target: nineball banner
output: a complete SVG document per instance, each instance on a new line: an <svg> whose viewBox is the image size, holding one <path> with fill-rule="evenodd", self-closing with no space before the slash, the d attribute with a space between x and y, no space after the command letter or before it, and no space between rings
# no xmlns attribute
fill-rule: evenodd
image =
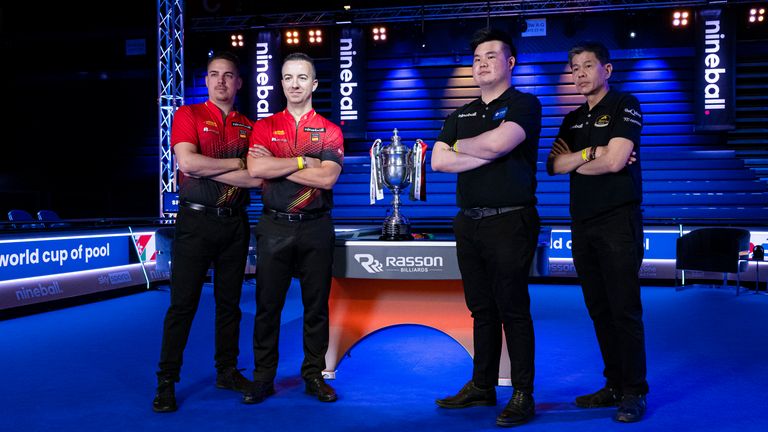
<svg viewBox="0 0 768 432"><path fill-rule="evenodd" d="M734 48L735 32L723 9L705 9L697 12L696 27L696 35L697 56L695 96L696 126L696 131L718 131L735 129L735 61Z"/></svg>
<svg viewBox="0 0 768 432"><path fill-rule="evenodd" d="M334 55L335 60L333 73L332 110L332 120L341 127L345 138L365 138L367 116L366 116L364 79L365 63L365 34L363 29L355 27L343 27L339 33L337 53L338 57Z"/></svg>
<svg viewBox="0 0 768 432"><path fill-rule="evenodd" d="M254 120L260 120L282 110L283 106L283 92L281 82L281 73L282 57L280 51L281 35L279 31L263 31L258 33L256 44L249 44L252 50L250 58L252 59L251 75L248 79L250 110L250 117Z"/></svg>

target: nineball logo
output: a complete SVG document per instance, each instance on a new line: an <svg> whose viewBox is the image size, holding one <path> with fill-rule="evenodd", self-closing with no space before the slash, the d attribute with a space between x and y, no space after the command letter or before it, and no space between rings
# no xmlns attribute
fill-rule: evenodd
<svg viewBox="0 0 768 432"><path fill-rule="evenodd" d="M726 36L720 33L720 20L707 20L705 23L705 54L704 61L705 65L704 78L707 84L704 89L705 107L704 105L705 112L708 116L710 110L721 110L725 109L726 100L720 97L720 79L726 72L726 68L716 68L721 64L720 49L720 41Z"/></svg>
<svg viewBox="0 0 768 432"><path fill-rule="evenodd" d="M256 54L256 80L257 86L256 91L258 100L257 105L257 118L264 118L272 115L269 105L269 94L274 88L270 83L269 71L270 63L272 56L269 51L269 43L257 43Z"/></svg>
<svg viewBox="0 0 768 432"><path fill-rule="evenodd" d="M358 84L354 79L352 70L353 60L357 53L353 49L353 44L352 39L347 39L341 38L340 44L340 120L358 120L358 112L354 108L354 101L352 96Z"/></svg>
<svg viewBox="0 0 768 432"><path fill-rule="evenodd" d="M354 256L355 260L359 262L367 272L372 273L379 273L383 271L383 266L381 262L375 259L372 255L368 254L355 254Z"/></svg>

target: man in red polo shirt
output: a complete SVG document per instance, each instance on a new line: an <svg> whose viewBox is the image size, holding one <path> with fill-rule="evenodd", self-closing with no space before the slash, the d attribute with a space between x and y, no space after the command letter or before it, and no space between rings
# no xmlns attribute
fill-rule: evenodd
<svg viewBox="0 0 768 432"><path fill-rule="evenodd" d="M216 387L244 392L252 385L237 369L239 330L241 315L239 306L250 236L249 222L245 209L249 199L248 188L261 186L261 179L251 177L245 169L245 159L252 127L250 120L233 109L237 92L242 86L238 58L229 53L222 53L209 59L205 81L210 99L203 103L183 106L175 113L172 128L171 142L179 167L179 211L175 226L171 280L171 303L164 322L157 391L153 403L154 412L171 412L177 409L174 385L179 381L183 355L208 269L212 263L215 269L214 294L216 304L215 339Z"/></svg>
<svg viewBox="0 0 768 432"><path fill-rule="evenodd" d="M340 128L316 113L312 107L312 93L318 86L313 60L304 53L294 53L285 58L282 68L282 83L287 102L287 109L256 123L251 138L251 151L248 158L248 171L252 176L265 179L262 191L264 211L257 228L258 263L254 341L254 385L252 391L244 393L243 402L256 404L275 392L273 384L278 364L278 342L281 313L292 277L296 275L300 279L304 312L304 359L301 369L306 391L325 403L337 400L335 390L324 381L322 375L329 338L328 307L335 236L330 211L333 205L332 189L341 171L343 160L343 138Z"/></svg>

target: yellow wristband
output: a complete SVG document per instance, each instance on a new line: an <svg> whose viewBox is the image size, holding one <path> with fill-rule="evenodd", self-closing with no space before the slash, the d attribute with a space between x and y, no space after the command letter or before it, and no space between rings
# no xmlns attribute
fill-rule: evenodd
<svg viewBox="0 0 768 432"><path fill-rule="evenodd" d="M589 162L588 153L587 154L588 149L586 148L581 151L581 156L584 162Z"/></svg>
<svg viewBox="0 0 768 432"><path fill-rule="evenodd" d="M299 170L303 170L305 168L304 163L303 157L297 157L297 161L298 167Z"/></svg>
<svg viewBox="0 0 768 432"><path fill-rule="evenodd" d="M452 151L458 153L458 148L457 146L459 141L457 140L452 144L451 149Z"/></svg>

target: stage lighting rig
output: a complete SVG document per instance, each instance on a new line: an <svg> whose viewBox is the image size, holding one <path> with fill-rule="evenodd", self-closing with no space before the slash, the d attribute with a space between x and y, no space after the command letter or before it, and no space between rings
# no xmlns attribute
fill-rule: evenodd
<svg viewBox="0 0 768 432"><path fill-rule="evenodd" d="M682 11L674 11L672 18L672 26L675 28L683 28L687 27L690 21L690 12L686 10Z"/></svg>
<svg viewBox="0 0 768 432"><path fill-rule="evenodd" d="M388 38L387 33L387 28L383 26L374 26L371 31L372 31L372 37L375 42L386 42L387 38Z"/></svg>
<svg viewBox="0 0 768 432"><path fill-rule="evenodd" d="M236 48L240 48L244 46L244 36L241 34L233 34L230 36L231 46Z"/></svg>
<svg viewBox="0 0 768 432"><path fill-rule="evenodd" d="M748 22L751 24L763 24L765 21L765 11L766 13L765 7L754 7L749 10Z"/></svg>

